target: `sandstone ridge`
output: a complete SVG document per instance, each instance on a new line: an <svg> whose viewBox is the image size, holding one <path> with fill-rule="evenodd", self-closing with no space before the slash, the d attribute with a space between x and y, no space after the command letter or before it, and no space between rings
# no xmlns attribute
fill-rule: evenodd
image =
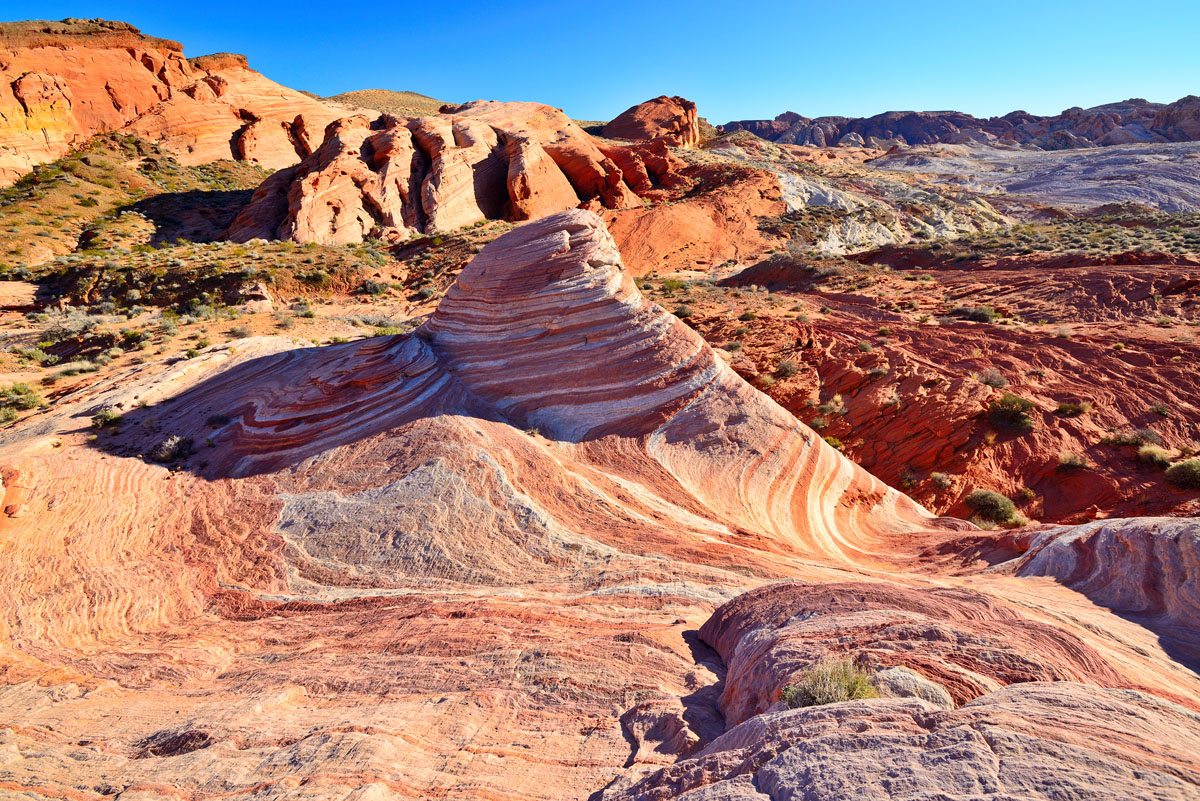
<svg viewBox="0 0 1200 801"><path fill-rule="evenodd" d="M324 127L347 110L281 86L248 68L245 58L227 53L187 60L179 43L145 36L131 25L103 20L9 23L0 28L0 183L10 184L35 165L54 160L101 132L126 131L163 143L185 164L198 164L221 159L245 159L273 169L295 163L313 150Z"/></svg>
<svg viewBox="0 0 1200 801"><path fill-rule="evenodd" d="M480 101L460 106L446 106L438 116L404 118L387 115L375 121L361 115L332 122L319 149L295 167L278 172L264 183L227 232L236 242L259 238L325 243L359 242L375 236L394 243L420 233L437 234L492 219L529 220L582 205L593 208L623 209L643 206L639 195L671 181L679 163L661 142L620 147L596 141L558 110L538 103Z"/></svg>

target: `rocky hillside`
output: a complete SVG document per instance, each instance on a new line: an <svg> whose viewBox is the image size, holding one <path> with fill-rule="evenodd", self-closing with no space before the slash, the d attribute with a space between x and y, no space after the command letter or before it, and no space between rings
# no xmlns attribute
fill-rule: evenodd
<svg viewBox="0 0 1200 801"><path fill-rule="evenodd" d="M1020 143L1048 150L1139 143L1194 141L1200 139L1200 98L1189 96L1167 105L1135 99L1088 108L1070 108L1056 116L1043 117L1016 110L1003 116L983 119L956 111L892 111L866 118L830 117L810 118L788 111L770 120L746 120L727 123L722 129L726 132L747 131L778 143L821 146L850 145L892 146L979 141Z"/></svg>
<svg viewBox="0 0 1200 801"><path fill-rule="evenodd" d="M325 125L348 111L279 85L249 68L244 56L225 54L186 59L178 43L143 35L127 23L94 20L0 24L0 185L9 185L35 165L54 160L98 133L117 131L132 133L163 144L184 164L199 164L221 159L246 160L274 169L296 163L322 141Z"/></svg>
<svg viewBox="0 0 1200 801"><path fill-rule="evenodd" d="M449 104L415 92L377 89L369 89L343 93L326 98L329 102L368 109L372 109L398 116L417 116L438 114L441 107Z"/></svg>

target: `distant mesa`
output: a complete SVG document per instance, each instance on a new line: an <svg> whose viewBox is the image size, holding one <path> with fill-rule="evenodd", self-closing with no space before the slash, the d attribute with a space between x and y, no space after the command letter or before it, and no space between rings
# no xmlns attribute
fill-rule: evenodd
<svg viewBox="0 0 1200 801"><path fill-rule="evenodd" d="M729 122L720 129L726 133L745 130L776 143L825 147L866 144L878 147L943 143L959 144L974 141L1028 145L1048 150L1159 142L1200 140L1200 99L1190 95L1166 106L1136 98L1086 109L1073 107L1056 116L1039 116L1020 111L985 119L955 111L892 111L864 118L833 116L810 118L788 111L770 120L745 120Z"/></svg>

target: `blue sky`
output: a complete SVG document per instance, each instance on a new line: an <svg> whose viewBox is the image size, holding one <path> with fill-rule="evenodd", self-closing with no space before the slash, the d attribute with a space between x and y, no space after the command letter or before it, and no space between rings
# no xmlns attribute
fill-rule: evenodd
<svg viewBox="0 0 1200 801"><path fill-rule="evenodd" d="M99 17L129 21L150 34L181 41L189 57L222 51L246 53L253 68L286 85L323 94L366 88L408 89L455 102L475 99L536 100L558 106L577 119L609 119L634 103L664 93L692 98L710 122L769 117L789 109L810 116L833 114L860 116L896 109L955 109L983 116L1019 109L1050 115L1072 105L1089 106L1134 96L1164 102L1200 92L1200 2L1141 0L1135 3L1002 0L998 2L835 2L654 2L364 3L202 0L198 2L0 2L0 19Z"/></svg>

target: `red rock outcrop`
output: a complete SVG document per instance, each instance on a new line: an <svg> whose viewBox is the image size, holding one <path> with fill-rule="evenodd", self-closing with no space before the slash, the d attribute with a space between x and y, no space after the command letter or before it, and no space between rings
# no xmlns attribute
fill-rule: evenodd
<svg viewBox="0 0 1200 801"><path fill-rule="evenodd" d="M120 22L69 20L62 22L6 23L0 31L0 183L11 183L34 165L58 158L96 133L123 130L164 143L183 163L196 164L224 158L246 159L274 168L294 164L313 149L310 131L319 131L346 111L279 85L248 68L244 57L225 54L187 60L178 43L141 35L136 28Z"/></svg>
<svg viewBox="0 0 1200 801"><path fill-rule="evenodd" d="M697 147L700 141L696 104L679 96L669 97L664 95L631 107L607 124L602 131L606 138L636 141L653 141L660 140L673 147Z"/></svg>
<svg viewBox="0 0 1200 801"><path fill-rule="evenodd" d="M269 177L231 227L227 235L238 242L258 238L327 243L356 242L375 235L393 242L416 233L441 233L490 219L531 220L588 203L611 209L642 207L638 194L675 181L673 171L682 165L662 146L602 147L557 109L537 103L481 101L448 109L434 117L399 118L386 115L375 123L363 116L340 120L330 126L321 147L299 165Z"/></svg>

